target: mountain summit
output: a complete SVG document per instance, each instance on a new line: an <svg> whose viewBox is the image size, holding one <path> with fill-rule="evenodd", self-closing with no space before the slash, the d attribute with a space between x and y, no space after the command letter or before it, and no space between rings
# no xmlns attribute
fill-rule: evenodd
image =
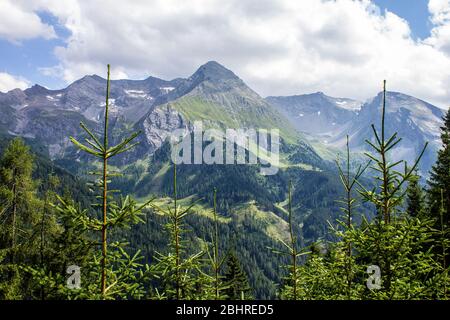
<svg viewBox="0 0 450 320"><path fill-rule="evenodd" d="M210 61L205 64L199 67L196 72L192 75L190 79L191 79L195 82L208 81L212 81L212 82L216 81L231 80L240 80L232 71L226 68L218 62L214 61Z"/></svg>
<svg viewBox="0 0 450 320"><path fill-rule="evenodd" d="M377 128L381 117L381 109L383 96L382 92L365 103L361 103L350 99L329 97L320 92L315 94L284 97L269 97L265 99L278 109L299 130L311 135L315 141L319 141L320 146L325 145L327 150L335 149L340 150L345 148L347 134L350 140L350 145L353 151L367 151L367 144L365 140L374 136L370 125L375 124ZM435 155L440 146L439 128L444 114L442 110L426 102L411 96L397 92L387 91L386 96L386 132L391 135L396 131L403 140L396 149L395 160L406 159L409 163L413 162L425 143L429 141L429 146L420 164L420 168L423 172L427 171L435 160Z"/></svg>
<svg viewBox="0 0 450 320"><path fill-rule="evenodd" d="M360 109L362 103L355 100L344 98L336 98L325 95L322 91L316 93L283 97L267 97L266 101L275 107L290 120L297 130L311 134L329 134L335 131L354 117Z"/></svg>
<svg viewBox="0 0 450 320"><path fill-rule="evenodd" d="M116 122L128 128L133 127L144 132L142 154L150 154L159 148L173 129L189 127L194 121L201 120L209 127L230 128L278 128L284 141L296 145L304 138L299 131L313 137L309 142L318 150L325 150L323 157L328 153L334 155L334 150L344 148L347 133L354 151L364 151L366 146L364 139L371 137L371 123L378 123L380 118L381 93L365 104L351 99L330 97L321 92L287 97L269 97L264 99L234 73L216 61L210 61L200 66L188 79L179 78L168 81L152 77L142 80L111 80L110 102L111 119L122 119ZM79 121L89 123L100 131L105 103L105 79L95 74L81 78L62 90L50 90L38 85L23 91L18 89L0 95L0 130L7 134L24 136L46 142L52 158L64 157L67 148L71 146L66 136L80 134ZM396 131L404 138L401 149L396 153L411 161L426 141L430 142L430 151L425 154L422 168L426 169L433 161L433 153L439 146L439 127L443 114L442 110L414 97L395 92L387 92L387 114L386 129L388 133ZM125 128L114 128L120 132Z"/></svg>

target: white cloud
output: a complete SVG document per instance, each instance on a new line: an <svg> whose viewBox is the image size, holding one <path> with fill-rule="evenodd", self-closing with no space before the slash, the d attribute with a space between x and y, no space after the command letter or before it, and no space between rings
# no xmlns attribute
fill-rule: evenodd
<svg viewBox="0 0 450 320"><path fill-rule="evenodd" d="M431 15L431 21L436 25L442 25L448 23L450 20L450 1L448 0L430 0L428 4L428 8Z"/></svg>
<svg viewBox="0 0 450 320"><path fill-rule="evenodd" d="M13 89L17 88L24 89L28 88L30 84L27 80L21 77L14 76L8 73L2 72L0 72L0 92L6 92Z"/></svg>
<svg viewBox="0 0 450 320"><path fill-rule="evenodd" d="M429 7L435 27L430 38L423 41L412 39L409 25L405 20L390 12L381 12L368 0L301 1L283 0L192 0L114 1L110 0L70 1L36 0L34 8L50 10L71 32L67 44L54 50L61 63L55 68L66 81L72 81L86 74L96 73L104 76L106 63L112 63L114 77L127 77L140 78L152 75L168 78L190 75L198 66L209 60L217 60L234 71L261 95L283 95L317 91L323 91L332 95L365 99L374 95L380 90L382 79L388 79L388 89L405 92L446 107L450 101L450 42L449 1L430 0Z"/></svg>
<svg viewBox="0 0 450 320"><path fill-rule="evenodd" d="M12 42L18 42L22 40L41 37L46 39L50 39L56 37L53 27L42 22L38 14L25 5L21 5L19 1L9 0L2 0L0 3L0 37Z"/></svg>
<svg viewBox="0 0 450 320"><path fill-rule="evenodd" d="M430 20L434 25L434 27L431 31L431 36L424 41L431 45L435 48L440 50L444 52L450 56L450 0L430 0L428 5L429 11L431 15Z"/></svg>

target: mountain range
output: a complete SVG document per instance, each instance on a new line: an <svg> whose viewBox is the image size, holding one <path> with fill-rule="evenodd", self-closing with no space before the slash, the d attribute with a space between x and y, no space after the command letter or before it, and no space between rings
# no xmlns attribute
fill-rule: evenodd
<svg viewBox="0 0 450 320"><path fill-rule="evenodd" d="M127 172L140 172L127 175L121 180L130 192L146 197L148 192L160 193L169 189L170 184L165 177L171 164L166 147L169 135L176 129L193 130L193 121L202 120L204 128L245 128L264 129L279 128L281 137L280 172L276 177L254 177L255 183L254 188L264 190L258 193L244 186L244 181L237 185L229 185L230 179L215 183L227 185L236 192L245 194L245 199L269 203L268 198L282 202L285 198L283 174L294 174L297 179L314 179L329 174L324 181L325 189L334 187L336 169L333 160L344 150L347 134L355 161L364 161L363 152L369 150L365 139L373 139L371 124L380 127L382 93L365 102L347 98L336 98L328 96L321 92L301 95L263 98L234 73L215 61L210 61L200 67L188 78L179 78L168 81L152 77L142 80L112 80L110 90L110 135L112 140L120 141L124 135L137 130L143 133L138 137L140 144L133 151L119 158L115 165ZM69 135L82 139L81 121L98 133L103 130L102 121L105 108L106 80L98 75L89 75L78 80L61 90L49 90L37 84L25 90L15 89L6 93L0 93L0 133L7 136L22 136L47 147L47 156L57 164L76 174L84 174L86 170L80 170L81 164L95 167L95 163L77 150L69 140ZM430 142L419 167L422 175L426 176L435 159L437 150L440 146L439 128L444 114L443 110L417 98L400 93L387 91L386 100L386 130L388 135L396 131L403 140L395 150L393 161L401 158L411 163L420 152L425 143ZM307 209L330 210L330 203L321 199L329 195L320 193L310 194L309 190L298 188L305 193L299 194L298 207L308 203ZM197 193L208 193L209 189L193 185L193 175L201 179L204 166L190 167L189 187ZM224 176L228 166L213 166L217 176ZM240 168L250 175L254 174L251 168ZM312 233L311 238L322 235Z"/></svg>
<svg viewBox="0 0 450 320"><path fill-rule="evenodd" d="M321 92L310 94L280 97L271 96L264 99L249 87L231 71L213 60L201 66L191 77L185 79L179 78L168 81L152 77L142 80L115 80L111 82L110 103L112 116L122 128L134 128L143 131L145 148L141 148L141 153L151 154L160 147L172 130L189 126L195 120L201 120L208 125L231 128L279 128L285 141L301 146L303 152L311 152L309 146L324 159L330 160L335 152L345 146L345 136L349 135L351 148L356 152L367 149L364 140L371 136L370 124L379 122L381 106L381 93L366 103L347 98L333 98ZM0 93L0 130L7 133L46 141L51 159L64 158L70 145L68 135L80 135L79 122L82 121L100 130L104 111L106 79L96 75L82 77L62 90L49 90L37 84L25 90L15 89L6 93ZM434 155L439 146L439 131L443 110L419 99L398 92L387 92L387 132L398 131L404 141L396 154L412 162L426 140L431 144L421 167L425 173L434 160Z"/></svg>
<svg viewBox="0 0 450 320"><path fill-rule="evenodd" d="M382 93L364 103L349 98L335 98L327 96L321 92L311 94L284 97L267 97L266 100L277 108L295 126L298 131L305 133L311 143L315 146L315 150L323 157L328 159L332 150L331 157L335 156L336 152L345 148L346 136L349 135L349 144L352 152L361 154L369 149L366 139L373 140L372 123L378 130L381 117L382 103ZM412 164L427 141L429 145L420 164L421 173L426 176L429 169L436 159L436 153L440 146L440 127L444 114L443 110L424 101L402 93L387 91L386 96L386 134L390 135L397 131L403 142L396 149L392 161L404 159Z"/></svg>
<svg viewBox="0 0 450 320"><path fill-rule="evenodd" d="M352 151L357 161L363 161L362 153L368 150L364 139L372 139L371 124L379 128L382 94L364 102L346 98L332 98L321 92L295 96L263 98L234 73L218 63L211 60L200 67L188 78L179 78L168 81L152 77L142 80L112 80L110 91L110 120L111 140L120 141L124 135L137 130L141 131L138 147L111 164L122 171L123 177L116 179L114 185L125 193L132 193L140 200L148 199L153 193L163 197L171 195L170 148L167 139L173 130L181 128L192 130L194 121L202 120L204 128L279 129L281 139L280 170L276 175L262 177L254 165L184 165L179 167L179 197L186 199L196 196L204 199L191 226L199 234L198 222L210 218L211 190L218 187L218 209L224 217L223 227L234 233L241 228L246 229L238 250L242 256L251 257L245 267L253 271L255 278L250 279L258 291L258 298L274 297L273 257L264 248L276 245L278 239L288 239L286 204L288 181L294 184L293 204L296 226L303 244L328 236L328 223L340 214L339 205L335 202L343 194L333 161L339 152L343 152L348 134ZM0 94L0 133L1 137L23 136L31 144L42 145L46 149L43 156L49 158L54 165L67 170L74 175L82 175L99 165L78 151L69 140L69 136L83 138L80 121L101 134L105 105L106 80L97 74L83 77L62 90L50 90L39 85L24 90L16 89ZM435 159L440 144L439 131L444 111L415 97L395 92L387 92L387 108L386 127L388 134L397 131L403 140L395 152L395 157L413 161L427 140L430 144L420 167L421 173L425 176Z"/></svg>

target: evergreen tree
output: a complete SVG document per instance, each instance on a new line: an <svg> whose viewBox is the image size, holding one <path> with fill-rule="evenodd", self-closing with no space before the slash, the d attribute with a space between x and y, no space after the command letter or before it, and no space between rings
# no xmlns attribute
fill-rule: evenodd
<svg viewBox="0 0 450 320"><path fill-rule="evenodd" d="M430 212L432 217L436 218L437 222L440 216L441 200L441 189L443 193L444 205L444 224L449 225L450 213L450 108L443 119L443 125L441 128L441 136L442 146L440 150L438 151L437 160L430 173L430 177L428 181L429 186L429 190Z"/></svg>
<svg viewBox="0 0 450 320"><path fill-rule="evenodd" d="M215 293L211 284L214 279L203 272L204 265L201 259L204 254L203 250L190 255L187 249L188 247L187 242L184 238L186 231L184 221L192 212L192 208L198 200L185 207L180 206L178 201L177 186L177 167L175 163L173 166L173 205L164 209L155 204L151 204L152 209L169 218L166 228L170 236L169 251L165 254L157 252L155 259L157 260L156 265L152 266L152 270L162 290L157 290L160 299L183 300L189 300L215 297Z"/></svg>
<svg viewBox="0 0 450 320"><path fill-rule="evenodd" d="M226 272L224 277L224 281L226 285L225 293L228 300L246 300L252 298L251 289L248 283L247 275L245 273L242 269L239 261L234 252L233 251L229 253L226 265L227 267Z"/></svg>
<svg viewBox="0 0 450 320"><path fill-rule="evenodd" d="M441 199L440 218L439 222L440 228L437 233L437 237L435 237L435 241L438 243L437 247L441 249L438 255L440 258L442 271L443 271L444 282L443 291L444 298L448 298L448 294L447 289L450 283L449 272L449 268L447 260L448 258L448 248L450 245L450 239L449 235L450 231L448 227L444 222L445 207L444 206L444 192L441 188Z"/></svg>
<svg viewBox="0 0 450 320"><path fill-rule="evenodd" d="M18 230L24 221L28 222L32 220L28 209L31 209L32 201L32 194L37 191L31 177L33 162L33 158L28 148L20 138L15 138L9 145L5 151L0 163L0 179L1 187L0 192L2 207L2 215L6 222L2 225L7 227L2 230L2 246L11 248L10 262L14 262L14 259L18 237Z"/></svg>
<svg viewBox="0 0 450 320"><path fill-rule="evenodd" d="M359 184L361 188L360 193L366 201L373 204L378 212L375 221L365 222L361 228L352 230L351 235L356 251L359 252L359 259L376 268L380 268L380 287L367 291L366 296L378 299L396 299L429 298L441 291L442 284L447 281L442 275L436 256L429 248L429 244L433 237L434 232L431 228L432 221L428 219L408 216L401 208L405 198L405 192L403 186L408 183L414 184L414 173L427 146L426 144L411 168L404 161L390 162L392 150L401 140L396 133L387 138L385 134L386 88L386 82L384 81L383 93L381 127L379 132L372 124L375 142L366 141L373 150L373 154L365 153L375 163L371 167L376 173L377 186L370 190ZM394 168L404 162L404 169L402 173Z"/></svg>
<svg viewBox="0 0 450 320"><path fill-rule="evenodd" d="M36 234L32 231L38 220L38 213L43 203L36 197L36 184L32 181L33 158L29 149L19 137L10 142L4 153L0 162L0 259L2 263L0 267L0 296L7 299L26 298L26 293L29 282L24 276L20 266L24 264L36 261L38 251L35 245Z"/></svg>
<svg viewBox="0 0 450 320"><path fill-rule="evenodd" d="M96 235L100 233L101 256L95 255L85 268L87 270L84 274L87 279L85 283L89 284L79 292L79 297L86 298L95 298L99 297L103 299L112 298L141 297L143 293L143 284L136 280L141 274L140 269L145 267L138 262L141 258L138 252L131 256L125 249L126 243L115 241L109 245L107 239L107 233L119 229L128 229L131 225L141 222L142 210L152 201L152 199L139 206L130 196L123 197L113 196L114 190L110 190L109 185L111 178L121 174L109 170L108 160L117 155L126 152L137 144L132 142L140 133L135 132L114 147L109 145L109 104L110 82L110 68L108 64L103 136L98 137L81 122L81 126L89 138L85 139L86 144L81 143L72 137L70 139L79 149L101 160L101 171L91 173L97 178L92 185L99 194L97 198L99 202L92 205L95 211L90 214L88 209L82 209L78 206L59 198L59 203L58 211L65 220L74 222L77 229L85 233ZM110 246L111 252L107 251Z"/></svg>
<svg viewBox="0 0 450 320"><path fill-rule="evenodd" d="M380 132L372 126L376 142L365 141L373 148L374 153L365 153L372 161L371 169L375 172L375 187L369 191L356 178L355 182L361 187L359 191L365 200L375 207L377 216L369 222L364 215L361 226L354 226L348 216L348 212L352 202L350 197L342 203L347 204L347 219L339 223L345 228L333 230L341 240L336 243L328 244L325 254L315 253L300 270L301 280L301 295L306 299L428 299L445 298L448 278L445 268L441 265L439 257L430 247L436 232L432 227L433 220L423 217L407 215L403 208L405 193L403 186L409 183L411 190L414 183L414 171L425 149L421 153L411 168L405 165L403 173L394 168L404 161L390 163L390 154L394 147L402 140L395 134L388 138L385 135L386 88L384 83L382 115ZM341 178L348 193L349 180L344 171L340 168ZM347 267L351 262L352 282L346 281ZM381 270L373 279L368 277L366 270ZM347 250L350 242L352 250Z"/></svg>
<svg viewBox="0 0 450 320"><path fill-rule="evenodd" d="M343 169L338 159L336 162L340 178L346 194L346 196L338 202L341 203L341 210L344 214L344 221L339 221L345 230L351 230L353 226L354 209L356 200L353 195L353 188L357 185L358 181L370 164L370 160L365 166L359 165L354 174L352 176L351 167L349 140L348 134L346 137L346 162L345 164L346 170ZM342 240L345 244L346 248L345 263L345 273L347 292L347 299L352 299L352 283L354 276L352 250L352 242L348 238L344 232L342 235Z"/></svg>
<svg viewBox="0 0 450 320"><path fill-rule="evenodd" d="M406 210L409 215L413 217L418 217L422 215L424 211L424 193L422 188L419 182L419 177L416 173L410 177L409 181L406 194L407 198L407 208Z"/></svg>
<svg viewBox="0 0 450 320"><path fill-rule="evenodd" d="M434 219L436 229L442 230L442 234L449 234L450 216L450 108L443 119L444 124L441 128L441 136L442 146L440 150L438 151L437 160L431 170L428 182L429 187L427 192L428 204L428 215ZM439 237L435 240L441 243L437 243L438 251L445 251L445 265L450 266L450 253L443 247Z"/></svg>
<svg viewBox="0 0 450 320"><path fill-rule="evenodd" d="M63 274L61 262L64 260L59 249L56 245L56 240L63 230L57 219L56 211L52 205L56 200L56 189L60 183L57 176L50 174L44 183L45 190L43 196L38 219L33 227L33 234L38 235L32 240L36 242L34 245L38 251L39 257L37 261L24 266L24 270L31 274L33 283L30 289L31 298L41 299L42 300L56 298L54 294L54 288L48 286L42 282L40 277L33 273L34 270L39 270L43 273L56 273Z"/></svg>
<svg viewBox="0 0 450 320"><path fill-rule="evenodd" d="M355 229L353 226L349 229L339 230L333 230L339 236L341 240L335 243L330 243L326 244L320 243L314 243L311 247L311 252L306 263L299 268L299 298L309 300L340 300L361 299L364 286L361 280L362 276L361 267L357 262L358 258L356 254L348 255L348 243L352 243L352 248L354 247L353 240L349 235L351 231ZM348 278L349 272L348 267L350 263L351 267L351 283Z"/></svg>
<svg viewBox="0 0 450 320"><path fill-rule="evenodd" d="M289 181L288 194L288 214L289 234L289 238L290 242L288 244L281 239L278 240L285 246L285 251L277 250L272 249L273 252L279 254L288 256L290 259L290 263L287 267L289 271L288 275L285 279L285 285L282 290L281 294L283 298L288 299L297 300L299 296L299 292L298 288L299 284L299 257L307 254L310 252L302 252L298 247L297 241L297 237L294 233L293 213L292 208L292 183L293 182Z"/></svg>
<svg viewBox="0 0 450 320"><path fill-rule="evenodd" d="M402 187L410 179L426 149L427 143L412 167L408 168L405 162L402 160L392 163L390 161L391 153L393 149L401 140L395 132L388 138L385 133L386 95L386 81L384 81L383 88L381 127L379 132L372 123L372 128L375 139L374 143L368 140L365 141L372 149L374 154L366 152L366 156L373 161L372 170L377 173L376 180L378 184L374 189L368 190L360 184L361 189L360 193L366 201L372 203L375 207L377 211L377 230L381 232L380 236L385 237L391 223L393 218L398 212L399 206L402 202L404 198ZM392 249L392 246L380 247L378 254L382 257L382 261L377 261L382 265L385 278L384 284L387 291L391 290L392 276L391 259L394 252L391 251L387 252L384 250L388 248ZM404 163L404 173L395 170L396 166Z"/></svg>
<svg viewBox="0 0 450 320"><path fill-rule="evenodd" d="M221 270L226 257L226 256L221 257L219 250L220 241L219 234L218 222L217 201L216 202L217 191L214 187L213 194L213 209L214 227L214 231L211 237L212 241L212 251L208 247L207 251L210 264L213 273L212 278L213 283L214 299L219 300L224 297L222 293L224 289L223 278L221 275Z"/></svg>
<svg viewBox="0 0 450 320"><path fill-rule="evenodd" d="M65 299L69 297L77 297L66 287L67 270L70 265L85 266L94 258L92 249L95 245L94 241L89 241L88 237L84 229L77 227L78 222L73 220L73 216L65 216L65 212L59 207L53 204L58 201L59 196L55 193L60 184L59 178L52 173L40 184L43 191L43 197L38 219L36 223L33 227L33 232L36 236L33 241L38 253L38 259L21 267L30 278L31 283L29 293L29 298L45 300L52 299ZM70 197L66 195L63 201L75 205Z"/></svg>

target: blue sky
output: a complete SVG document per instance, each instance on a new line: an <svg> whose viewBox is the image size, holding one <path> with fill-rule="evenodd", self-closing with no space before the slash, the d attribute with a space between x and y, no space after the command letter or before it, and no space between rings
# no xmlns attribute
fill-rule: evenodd
<svg viewBox="0 0 450 320"><path fill-rule="evenodd" d="M20 43L12 43L5 39L0 39L0 72L6 72L12 74L21 76L33 83L38 83L51 88L57 88L61 87L65 84L63 80L46 76L40 72L40 68L53 66L58 64L58 60L53 51L56 46L64 46L64 41L71 33L60 24L54 16L46 12L39 12L38 14L42 21L53 26L58 38L48 40L39 38L20 41Z"/></svg>
<svg viewBox="0 0 450 320"><path fill-rule="evenodd" d="M432 25L429 20L430 16L428 10L428 0L375 0L374 2L382 11L386 9L407 20L411 28L414 38L426 38L430 35L430 31L432 27Z"/></svg>
<svg viewBox="0 0 450 320"><path fill-rule="evenodd" d="M51 67L58 64L58 60L53 51L56 46L64 46L64 41L71 33L59 23L55 17L46 12L37 12L42 21L53 26L57 34L58 38L49 40L41 39L22 40L20 44L15 44L0 38L0 71L6 72L24 77L33 83L38 83L46 86L50 88L59 88L65 86L65 81L54 77L50 77L43 74L39 70L42 68ZM429 21L429 15L427 7L429 0L375 0L374 2L383 11L386 9L394 13L407 20L412 30L414 38L424 38L428 37L432 26Z"/></svg>
<svg viewBox="0 0 450 320"><path fill-rule="evenodd" d="M348 0L328 1L313 0L294 2L287 0L230 0L225 2L218 0L191 0L188 5L184 0L129 2L111 0L113 4L105 7L102 0L83 1L75 0L33 0L25 1L1 0L0 5L0 91L5 91L17 86L22 88L37 83L56 90L87 74L103 74L106 62L113 64L113 78L144 78L150 75L166 78L187 77L201 64L209 60L217 60L237 73L253 88L263 95L282 95L321 91L337 96L346 96L363 99L377 92L380 78L392 76L394 89L401 90L442 105L450 98L450 74L441 73L450 66L450 39L445 38L448 19L436 21L450 11L450 0L372 0L381 10L381 20L368 13L369 0L355 1ZM407 20L411 34L405 35L406 26L400 18ZM425 78L437 79L434 84ZM434 9L430 14L429 3ZM395 47L395 52L386 52Z"/></svg>

